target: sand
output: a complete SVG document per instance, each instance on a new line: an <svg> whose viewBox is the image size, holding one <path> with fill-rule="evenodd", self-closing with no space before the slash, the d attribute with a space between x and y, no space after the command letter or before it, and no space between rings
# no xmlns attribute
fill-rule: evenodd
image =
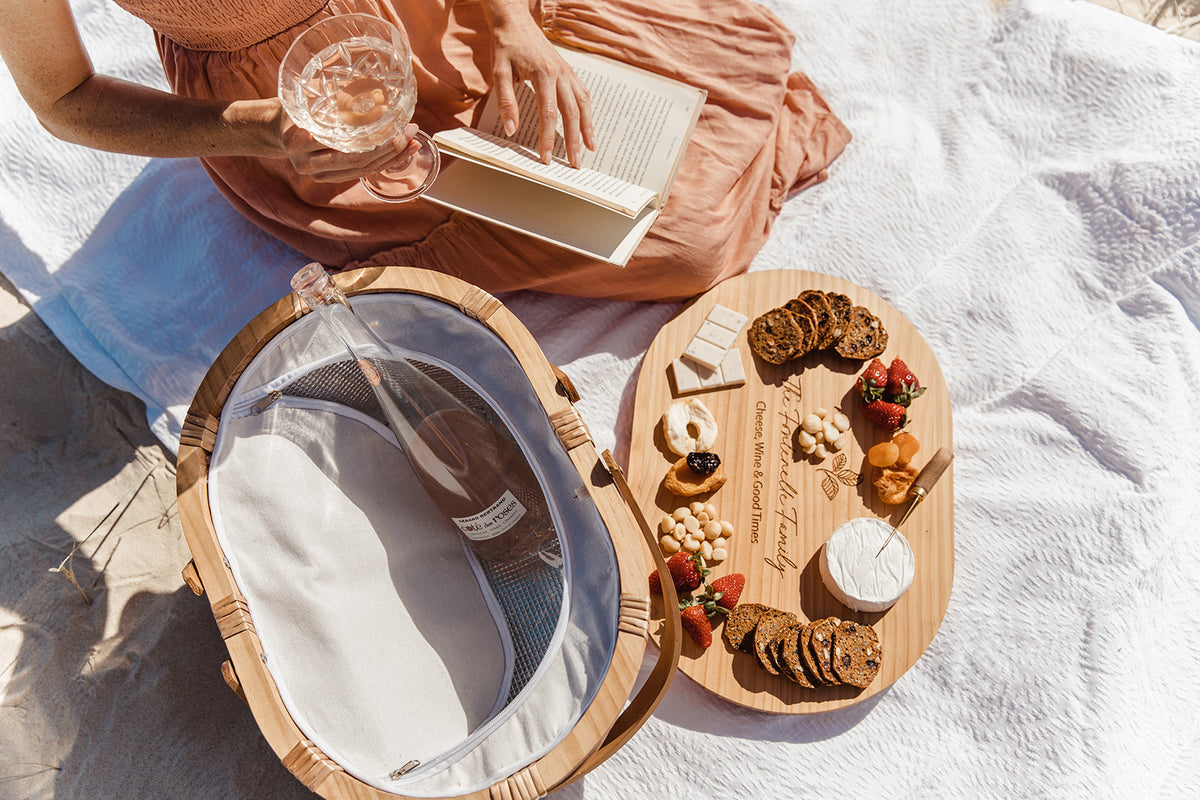
<svg viewBox="0 0 1200 800"><path fill-rule="evenodd" d="M190 560L175 508L173 457L151 436L140 400L106 386L81 367L5 281L0 279L0 495L0 784L0 800L37 797L84 798L181 797L201 783L207 797L312 797L280 764L261 737L246 707L236 700L220 676L220 665L227 655L205 600L184 588L179 570ZM54 572L74 550L69 565L89 603L64 574ZM154 737L144 736L149 719L154 719Z"/></svg>

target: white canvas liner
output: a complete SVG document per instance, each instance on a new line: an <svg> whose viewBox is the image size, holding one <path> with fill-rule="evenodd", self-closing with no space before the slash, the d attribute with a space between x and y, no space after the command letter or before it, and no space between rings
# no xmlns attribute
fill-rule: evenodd
<svg viewBox="0 0 1200 800"><path fill-rule="evenodd" d="M353 296L352 307L388 341L402 342L424 369L470 404L495 410L535 469L559 532L558 548L516 565L483 567L422 491L346 351L314 314L295 321L270 341L243 370L223 408L208 473L212 526L261 639L264 663L297 727L349 774L380 790L416 797L458 795L483 789L551 750L578 722L609 668L618 632L619 577L610 535L518 361L499 336L444 302L410 294L388 293ZM397 354L378 353L383 363Z"/></svg>

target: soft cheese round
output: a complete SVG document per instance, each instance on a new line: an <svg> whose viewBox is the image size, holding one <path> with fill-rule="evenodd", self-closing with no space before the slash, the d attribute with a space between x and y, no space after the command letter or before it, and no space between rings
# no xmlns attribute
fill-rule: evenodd
<svg viewBox="0 0 1200 800"><path fill-rule="evenodd" d="M848 521L839 526L827 540L822 549L819 562L821 575L827 589L841 602L850 608L862 612L882 612L895 604L911 586L915 572L915 559L909 543L899 532L880 554L880 548L891 532L893 527L880 519L860 517Z"/></svg>

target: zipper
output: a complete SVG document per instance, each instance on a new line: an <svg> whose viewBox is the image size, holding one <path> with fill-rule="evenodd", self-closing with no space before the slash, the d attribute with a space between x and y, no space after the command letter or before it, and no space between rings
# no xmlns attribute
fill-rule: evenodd
<svg viewBox="0 0 1200 800"><path fill-rule="evenodd" d="M271 405L280 399L283 395L282 391L278 390L273 390L262 400L251 406L250 411L251 415L256 416L260 414L264 411Z"/></svg>

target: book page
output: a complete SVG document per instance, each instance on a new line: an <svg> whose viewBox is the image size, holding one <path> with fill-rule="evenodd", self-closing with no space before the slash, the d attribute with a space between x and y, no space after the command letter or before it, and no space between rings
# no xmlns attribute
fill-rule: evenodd
<svg viewBox="0 0 1200 800"><path fill-rule="evenodd" d="M519 142L468 128L459 128L440 132L435 137L438 144L456 155L485 163L502 166L517 174L540 181L548 185L580 194L590 201L633 217L656 199L656 192L588 168L574 169L562 160L554 160L548 165L541 162L535 150Z"/></svg>
<svg viewBox="0 0 1200 800"><path fill-rule="evenodd" d="M618 266L624 266L660 212L651 205L633 217L597 206L580 198L506 172L461 159L451 157L425 198L525 234Z"/></svg>
<svg viewBox="0 0 1200 800"><path fill-rule="evenodd" d="M557 48L590 92L597 151L583 150L581 166L652 190L664 200L706 95L702 90L605 58L565 48ZM537 139L537 108L535 91L523 82L516 87L521 125L511 140L536 155ZM495 92L489 97L478 127L483 132L503 137ZM565 163L565 146L561 139L561 119L554 154Z"/></svg>

